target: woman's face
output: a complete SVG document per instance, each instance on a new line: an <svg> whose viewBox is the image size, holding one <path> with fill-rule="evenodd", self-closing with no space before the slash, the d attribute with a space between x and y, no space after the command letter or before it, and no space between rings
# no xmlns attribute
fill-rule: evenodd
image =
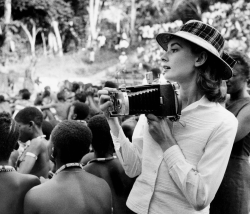
<svg viewBox="0 0 250 214"><path fill-rule="evenodd" d="M233 74L232 78L230 78L227 82L227 93L230 94L234 94L239 92L243 90L244 90L246 83L246 78L242 72L242 65L236 64L233 70Z"/></svg>
<svg viewBox="0 0 250 214"><path fill-rule="evenodd" d="M188 82L190 81L190 78L193 78L196 72L195 69L195 62L197 59L197 55L193 54L191 51L191 44L187 41L183 39L179 38L172 38L168 44L167 49L163 55L162 58L162 65L164 70L163 73L165 78L169 81L174 81L179 83Z"/></svg>

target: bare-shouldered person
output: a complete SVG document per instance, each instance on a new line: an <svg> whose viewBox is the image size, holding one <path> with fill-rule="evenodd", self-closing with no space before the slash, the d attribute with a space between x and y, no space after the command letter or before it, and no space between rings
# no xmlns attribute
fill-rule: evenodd
<svg viewBox="0 0 250 214"><path fill-rule="evenodd" d="M52 153L53 160L55 164L57 171L52 179L30 190L25 198L25 214L70 214L68 213L81 214L83 213L88 214L110 214L112 211L111 191L107 183L102 179L90 174L82 169L82 167L79 163L81 159L89 150L89 146L92 139L92 133L88 127L76 121L63 121L56 126L51 135L50 146Z"/></svg>
<svg viewBox="0 0 250 214"><path fill-rule="evenodd" d="M14 167L8 165L8 161L10 156L16 145L18 140L19 131L18 130L18 126L15 121L11 118L10 114L4 112L0 114L0 158L0 199L1 197L0 204L0 213L7 214L24 214L24 198L27 192L33 187L40 184L39 179L35 176L31 175L27 175L21 174L15 171Z"/></svg>
<svg viewBox="0 0 250 214"><path fill-rule="evenodd" d="M43 134L42 129L43 116L41 112L37 108L33 107L27 107L18 112L18 114L14 117L19 126L19 140L22 142L26 142L26 145L24 149L20 154L17 161L17 166L18 172L25 174L32 174L38 177L42 177L47 178L50 167L49 161L48 148L47 150L48 144Z"/></svg>
<svg viewBox="0 0 250 214"><path fill-rule="evenodd" d="M94 151L94 158L88 162L84 169L88 172L99 177L104 179L109 185L112 193L113 209L113 214L128 214L133 212L129 210L126 205L126 202L135 180L135 178L130 178L126 175L124 170L120 162L114 154L114 148L109 126L107 121L104 115L96 115L89 120L88 125L92 132L93 138L92 142L92 146Z"/></svg>
<svg viewBox="0 0 250 214"><path fill-rule="evenodd" d="M53 102L50 104L45 105L40 107L42 111L43 110L51 108L54 108L56 111L56 119L60 121L62 121L68 119L68 114L71 104L71 103L66 101L66 95L64 91L62 91L57 94L57 96L58 102Z"/></svg>

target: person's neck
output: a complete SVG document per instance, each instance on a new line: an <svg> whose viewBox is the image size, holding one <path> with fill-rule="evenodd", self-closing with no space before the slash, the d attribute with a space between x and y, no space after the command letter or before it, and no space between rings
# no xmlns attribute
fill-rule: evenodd
<svg viewBox="0 0 250 214"><path fill-rule="evenodd" d="M57 167L55 167L57 171L59 169L64 165L68 163L64 163L59 160L56 159L55 161L55 165ZM70 168L66 170L68 170L68 171L72 169L73 168ZM80 161L76 162L73 163L80 163Z"/></svg>
<svg viewBox="0 0 250 214"><path fill-rule="evenodd" d="M186 107L195 102L199 100L204 94L201 93L197 87L195 83L194 84L182 85L181 84L180 91L180 97L182 105L182 109L186 108Z"/></svg>
<svg viewBox="0 0 250 214"><path fill-rule="evenodd" d="M43 135L43 133L41 129L39 129L34 132L31 140Z"/></svg>
<svg viewBox="0 0 250 214"><path fill-rule="evenodd" d="M250 97L250 96L246 89L242 90L241 90L235 93L230 94L230 100L228 101L233 102L235 101L243 98Z"/></svg>
<svg viewBox="0 0 250 214"><path fill-rule="evenodd" d="M99 154L96 152L94 152L94 157L97 158L108 158L113 157L113 154L109 153L105 154L106 155L100 154Z"/></svg>

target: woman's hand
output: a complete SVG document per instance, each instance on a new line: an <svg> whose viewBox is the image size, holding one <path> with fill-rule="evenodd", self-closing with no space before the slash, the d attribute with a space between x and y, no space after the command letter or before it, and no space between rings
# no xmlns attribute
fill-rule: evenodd
<svg viewBox="0 0 250 214"><path fill-rule="evenodd" d="M174 145L176 145L176 142L172 134L173 123L167 118L161 118L156 116L152 114L147 114L149 115L146 115L148 122L149 128L149 132L152 137L161 147L164 153L167 149Z"/></svg>
<svg viewBox="0 0 250 214"><path fill-rule="evenodd" d="M99 101L99 106L101 110L108 119L110 115L109 110L109 109L112 105L112 101L111 103L109 93L112 92L117 92L117 89L113 88L103 88L103 89L98 91Z"/></svg>

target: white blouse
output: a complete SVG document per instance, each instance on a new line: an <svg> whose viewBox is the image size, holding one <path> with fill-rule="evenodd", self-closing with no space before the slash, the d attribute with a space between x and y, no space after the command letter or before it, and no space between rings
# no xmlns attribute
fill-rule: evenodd
<svg viewBox="0 0 250 214"><path fill-rule="evenodd" d="M163 153L162 149L154 140L148 132L147 118L142 114L134 131L132 144L125 136L120 126L118 139L112 135L117 155L123 166L127 175L131 177L138 176L127 200L127 206L136 213L143 214L149 213L162 214L180 214L209 213L209 205L213 199L218 189L224 175L227 165L237 130L238 122L234 115L219 104L209 101L204 97L198 101L186 107L183 111L179 122L174 122L173 127L173 135L177 142L177 145L171 147Z"/></svg>

